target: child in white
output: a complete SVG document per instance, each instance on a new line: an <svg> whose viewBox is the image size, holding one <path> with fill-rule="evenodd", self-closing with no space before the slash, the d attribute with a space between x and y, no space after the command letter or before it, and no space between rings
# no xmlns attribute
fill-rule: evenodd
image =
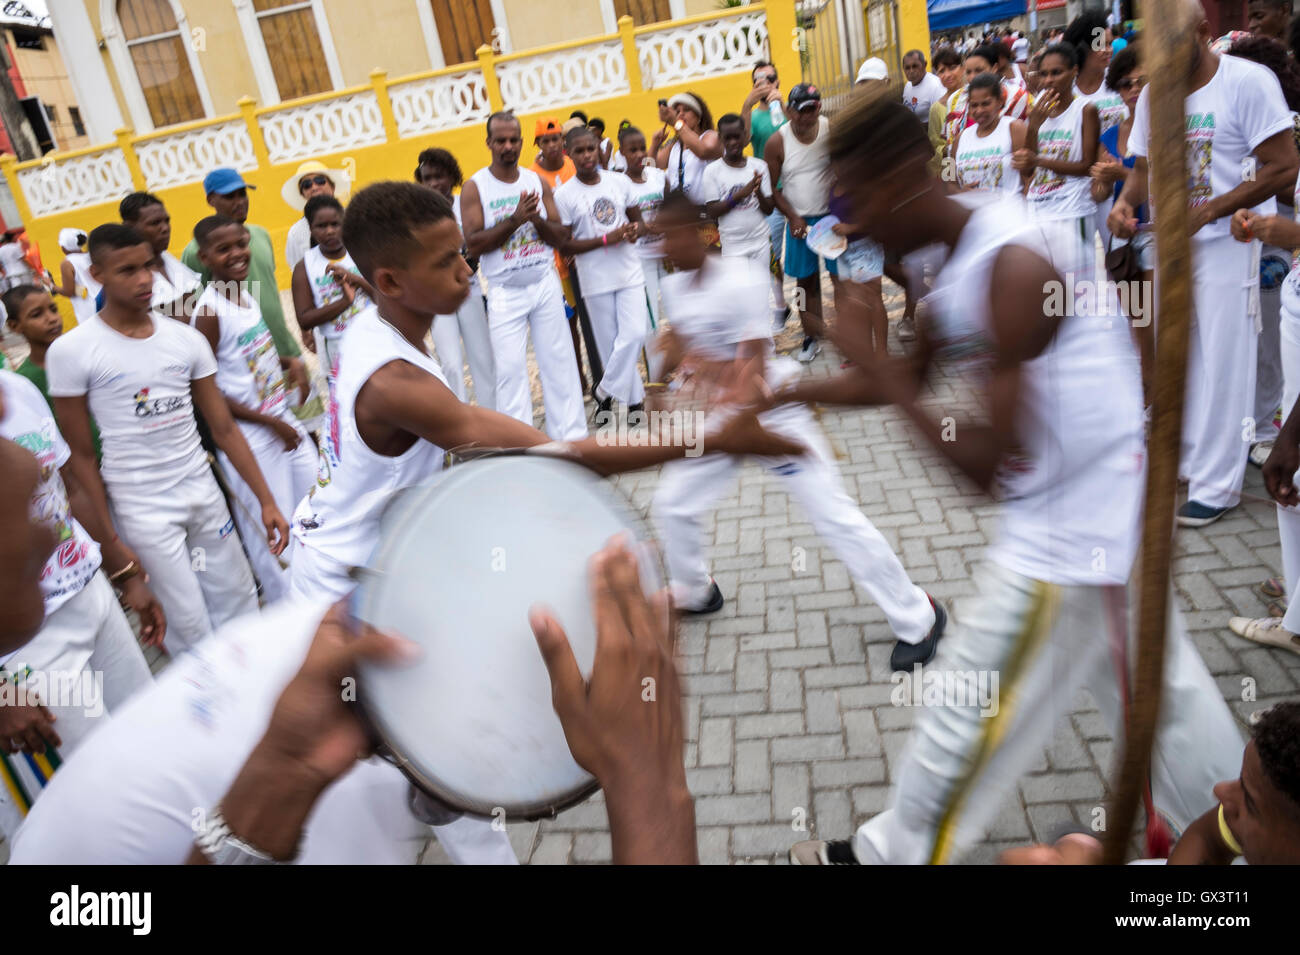
<svg viewBox="0 0 1300 955"><path fill-rule="evenodd" d="M635 248L641 260L652 329L657 328L664 318L660 288L661 280L665 273L663 265L662 238L652 230L655 213L663 199L666 181L666 173L652 163L646 164L646 143L644 135L635 127L625 127L619 134L621 153L625 160L634 203L639 211L644 233L636 240Z"/></svg>
<svg viewBox="0 0 1300 955"><path fill-rule="evenodd" d="M638 232L628 213L638 217L630 182L624 175L599 168L596 136L587 129L576 129L570 134L568 148L578 174L555 190L555 200L563 223L571 229L571 237L564 250L573 253L588 311L604 364L604 376L594 391L598 403L613 398L630 407L643 404L645 393L637 361L647 335L645 286L640 259L631 242Z"/></svg>
<svg viewBox="0 0 1300 955"><path fill-rule="evenodd" d="M96 313L95 300L101 286L90 274L90 256L82 248L86 240L85 234L76 229L62 229L59 234L59 246L65 253L65 258L60 267L61 286L55 290L68 297L71 302L76 322L80 324Z"/></svg>
<svg viewBox="0 0 1300 955"><path fill-rule="evenodd" d="M476 275L471 281L472 292L455 314L436 317L431 333L437 356L446 376L448 385L459 400L467 401L464 376L464 368L467 358L474 389L476 403L483 407L496 410L496 372L485 306L479 281ZM459 195L451 198L457 225L461 224Z"/></svg>
<svg viewBox="0 0 1300 955"><path fill-rule="evenodd" d="M193 324L212 343L217 361L217 385L225 396L281 512L290 514L315 483L317 468L316 448L291 412L282 363L255 297L225 278L219 265L213 265L213 278L196 303ZM218 451L218 459L234 497L234 518L251 563L262 586L265 603L276 602L288 592L289 580L286 565L288 554L277 557L264 546L258 499L233 467L224 452ZM237 289L238 302L222 293L233 286ZM204 243L200 240L200 255L204 255Z"/></svg>
<svg viewBox="0 0 1300 955"><path fill-rule="evenodd" d="M887 542L845 492L829 449L808 406L791 403L763 413L759 420L767 430L796 439L810 448L805 456L761 460L767 471L780 478L805 511L818 534L846 566L852 579L880 606L899 640L915 645L926 639L936 622L936 609L927 594L914 584ZM664 279L664 293L673 315L672 332L706 375L726 363L761 360L767 385L774 390L800 374L792 359L775 357L768 316L768 271L743 259L706 256L699 268L676 271ZM707 606L715 587L704 558L700 524L703 515L729 486L743 459L733 455L714 455L667 463L652 508L661 535L675 603L687 611Z"/></svg>
<svg viewBox="0 0 1300 955"><path fill-rule="evenodd" d="M34 454L40 467L40 478L31 502L31 517L55 531L56 544L39 578L46 616L39 632L26 644L0 661L0 679L18 688L35 688L33 677L41 678L46 685L76 686L82 691L79 702L56 698L48 691L39 700L55 715L60 755L66 758L92 729L123 705L128 698L151 682L150 672L118 600L101 569L100 548L73 515L60 471L72 456L41 393L31 382L12 372L0 370L0 393L4 406L0 435ZM12 838L20 813L0 787L0 830Z"/></svg>
<svg viewBox="0 0 1300 955"><path fill-rule="evenodd" d="M301 262L294 267L293 286L295 310L301 327L316 333L320 359L328 381L332 382L337 373L340 344L348 323L370 303L364 280L342 242L342 205L331 196L320 196L309 199L304 213L311 235L318 243L307 250Z"/></svg>
<svg viewBox="0 0 1300 955"><path fill-rule="evenodd" d="M766 162L739 154L735 165L724 152L724 157L710 163L704 174L703 189L709 199L707 210L717 219L723 257L743 257L759 268L767 268L770 260L770 242L767 218L773 208L770 175ZM727 140L724 133L724 149Z"/></svg>

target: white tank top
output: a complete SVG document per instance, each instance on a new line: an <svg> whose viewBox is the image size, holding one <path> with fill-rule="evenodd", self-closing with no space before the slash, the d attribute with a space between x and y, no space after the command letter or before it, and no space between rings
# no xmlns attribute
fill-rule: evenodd
<svg viewBox="0 0 1300 955"><path fill-rule="evenodd" d="M781 170L780 189L797 214L804 217L822 215L828 211L830 191L832 180L827 145L829 122L823 115L819 120L816 140L810 145L799 141L788 123L774 133L782 138L785 150Z"/></svg>
<svg viewBox="0 0 1300 955"><path fill-rule="evenodd" d="M1089 303L1095 285L1090 253L1065 223L1039 222L1026 225L1024 203L1008 197L977 206L926 300L926 329L945 358L972 361L978 371L987 372L993 353L992 271L1000 250L1015 244L1040 254L1050 249L1063 279L1055 306L1063 316L1054 338L1040 356L1022 365L1017 428L1021 452L1005 460L999 478L1002 502L999 532L989 550L989 559L1026 577L1063 584L1125 584L1137 551L1145 462L1141 384L1136 352L1117 302Z"/></svg>
<svg viewBox="0 0 1300 955"><path fill-rule="evenodd" d="M552 248L544 243L531 223L526 223L511 235L504 245L480 256L480 270L489 283L510 286L526 286L538 283L555 261ZM523 192L542 193L542 180L533 170L518 168L518 181L505 183L495 177L488 166L473 174L471 178L478 188L485 228L491 228L512 214ZM539 201L538 210L543 219L547 217L545 205Z"/></svg>
<svg viewBox="0 0 1300 955"><path fill-rule="evenodd" d="M288 412L289 398L279 355L256 299L241 289L241 303L237 305L219 293L216 284L209 284L197 300L191 324L197 324L197 313L202 307L211 310L218 317L219 335L215 356L217 360L217 386L230 399L267 415L294 421ZM235 419L247 438L255 437L264 442L266 429L253 423Z"/></svg>
<svg viewBox="0 0 1300 955"><path fill-rule="evenodd" d="M346 251L341 259L331 260L317 247L311 247L306 252L303 259L315 306L320 308L338 301L344 295L341 283L326 271L329 265L337 263L350 273L361 275L350 255ZM327 341L341 338L351 320L371 303L364 292L358 291L354 297L353 303L333 320L318 327Z"/></svg>
<svg viewBox="0 0 1300 955"><path fill-rule="evenodd" d="M1074 219L1094 215L1097 203L1091 198L1091 179L1088 175L1078 176L1067 176L1037 167L1032 177L1026 194L1032 214L1039 219ZM1066 161L1077 161L1083 157L1082 131L1083 111L1088 102L1076 95L1070 105L1060 116L1044 120L1038 132L1038 153L1043 157Z"/></svg>
<svg viewBox="0 0 1300 955"><path fill-rule="evenodd" d="M986 137L980 137L976 126L967 127L961 134L955 158L955 164L959 182L962 187L1015 194L1019 192L1021 180L1020 174L1012 168L1012 141L1010 127L1013 121L1010 117L1002 116L993 132Z"/></svg>
<svg viewBox="0 0 1300 955"><path fill-rule="evenodd" d="M356 396L376 370L396 360L405 361L447 383L437 360L411 345L401 334L382 320L373 304L356 316L349 326L330 397L328 424L319 459L317 483L309 495L300 502L293 516L293 534L298 540L334 560L352 567L365 563L377 542L380 515L395 492L425 479L442 468L444 451L421 438L398 457L377 454L362 440L355 421Z"/></svg>
<svg viewBox="0 0 1300 955"><path fill-rule="evenodd" d="M102 286L90 274L90 255L84 252L75 252L66 254L66 260L73 266L76 295L71 299L75 319L79 325L97 313L95 304L96 298Z"/></svg>

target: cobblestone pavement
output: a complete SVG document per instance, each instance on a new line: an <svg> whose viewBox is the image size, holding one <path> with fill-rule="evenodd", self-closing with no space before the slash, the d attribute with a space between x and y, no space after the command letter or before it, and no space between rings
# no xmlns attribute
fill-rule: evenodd
<svg viewBox="0 0 1300 955"><path fill-rule="evenodd" d="M809 833L841 839L884 806L916 710L892 705L888 658L894 640L881 611L851 584L843 565L823 548L798 507L751 463L705 525L712 570L728 600L719 615L682 623L679 644L686 689L688 782L695 799L701 861L707 863L781 863L791 842L810 836L793 828L802 817ZM825 410L821 421L835 448L845 483L921 587L950 603L973 593L971 575L993 533L994 506L959 475L894 410ZM1300 656L1259 646L1234 636L1225 626L1231 614L1264 615L1265 603L1253 586L1282 571L1273 504L1267 500L1258 469L1249 467L1244 504L1213 526L1178 530L1175 582L1179 606L1195 643L1244 731L1251 712L1300 694ZM1066 824L1088 825L1112 793L1107 778L1118 753L1105 723L1085 692L1034 766L1012 786L986 836L961 859L967 863L992 863L1002 849L1049 836ZM600 796L549 820L510 828L521 861L542 864L609 862L612 849ZM960 419L974 407L969 383L941 366L931 405ZM636 504L647 510L657 481L655 472L640 472L620 480ZM836 374L840 357L827 348L807 374ZM446 861L436 843L429 844L425 862ZM807 554L802 570L794 571L796 546ZM787 331L781 342L797 346L798 335ZM889 301L893 317L902 311L897 296Z"/></svg>

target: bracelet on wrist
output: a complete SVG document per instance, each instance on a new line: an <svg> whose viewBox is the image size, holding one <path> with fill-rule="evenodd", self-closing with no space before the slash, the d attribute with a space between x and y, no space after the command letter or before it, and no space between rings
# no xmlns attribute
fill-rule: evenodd
<svg viewBox="0 0 1300 955"><path fill-rule="evenodd" d="M130 560L127 565L116 572L109 575L108 579L110 583L116 585L124 582L136 576L141 572L141 568L135 560Z"/></svg>

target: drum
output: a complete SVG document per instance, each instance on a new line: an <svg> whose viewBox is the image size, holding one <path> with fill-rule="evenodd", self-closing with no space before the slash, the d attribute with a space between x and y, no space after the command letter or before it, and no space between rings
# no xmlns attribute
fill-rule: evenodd
<svg viewBox="0 0 1300 955"><path fill-rule="evenodd" d="M613 485L579 464L551 457L507 452L458 465L396 496L384 513L380 543L366 568L359 569L352 613L373 626L400 634L422 646L422 656L410 666L365 665L358 675L357 700L386 754L422 792L451 809L483 816L531 819L550 815L591 795L597 782L573 760L552 704L550 679L527 619L531 606L549 606L566 631L579 667L589 677L595 650L595 630L588 579L588 560L616 534L628 534L637 556L647 594L662 588L664 578L642 519Z"/></svg>

